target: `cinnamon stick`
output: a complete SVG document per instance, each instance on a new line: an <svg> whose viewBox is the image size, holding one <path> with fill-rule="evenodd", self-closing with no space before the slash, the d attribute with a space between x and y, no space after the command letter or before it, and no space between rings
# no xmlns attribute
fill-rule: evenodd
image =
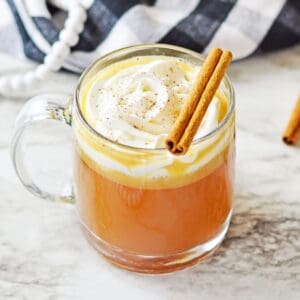
<svg viewBox="0 0 300 300"><path fill-rule="evenodd" d="M187 151L196 133L207 110L209 105L213 98L219 86L228 66L232 59L232 55L230 51L221 52L221 56L219 56L219 48L217 54L214 49L209 55L204 64L206 64L206 68L202 68L189 97L184 106L182 111L179 116L166 141L167 148L174 154L185 154ZM207 83L199 89L196 85L200 82L202 83L202 81ZM213 59L209 60L207 59L213 57ZM206 78L205 82L202 78Z"/></svg>
<svg viewBox="0 0 300 300"><path fill-rule="evenodd" d="M196 78L196 80L186 101L184 106L181 111L173 127L166 140L166 145L170 152L174 152L178 142L183 134L184 130L188 124L193 114L203 92L217 64L222 54L222 50L219 48L213 48L208 55L203 65Z"/></svg>
<svg viewBox="0 0 300 300"><path fill-rule="evenodd" d="M291 145L295 144L300 138L300 97L299 97L295 105L290 118L287 126L284 132L283 136L283 140L286 144Z"/></svg>

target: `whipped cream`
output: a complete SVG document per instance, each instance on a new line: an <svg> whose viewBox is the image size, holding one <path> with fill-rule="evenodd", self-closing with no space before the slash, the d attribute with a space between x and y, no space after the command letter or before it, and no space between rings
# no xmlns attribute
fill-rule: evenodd
<svg viewBox="0 0 300 300"><path fill-rule="evenodd" d="M117 73L105 80L102 78L96 79L88 92L85 107L85 117L92 127L105 137L122 144L142 148L163 148L165 138L170 131L181 109L193 83L198 70L193 65L189 65L188 70L183 70L180 66L180 60L175 58L156 58L155 60L142 64L135 64L119 70ZM218 124L220 104L219 99L215 97L210 105L194 139L197 139L213 130Z"/></svg>

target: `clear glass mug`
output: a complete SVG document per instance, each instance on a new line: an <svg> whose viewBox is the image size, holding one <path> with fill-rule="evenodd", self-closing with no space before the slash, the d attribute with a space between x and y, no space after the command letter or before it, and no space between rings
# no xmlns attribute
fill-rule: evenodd
<svg viewBox="0 0 300 300"><path fill-rule="evenodd" d="M160 273L174 271L194 264L211 254L220 244L228 229L232 212L233 181L235 152L235 116L234 91L229 79L225 77L218 91L228 100L227 113L216 129L192 143L188 155L175 157L165 149L144 149L127 146L112 141L102 136L92 128L84 118L80 105L87 86L98 72L111 64L137 56L165 55L184 59L201 66L203 59L199 54L184 48L161 44L130 46L110 53L94 62L82 75L77 86L74 97L67 97L67 103L62 106L56 97L42 95L34 98L27 103L19 115L12 144L12 157L17 174L24 185L32 192L42 198L75 203L84 233L94 248L112 263L129 270L147 273ZM66 195L55 195L41 189L30 176L24 162L22 137L26 126L47 119L62 122L72 127L74 142L74 172L75 182Z"/></svg>

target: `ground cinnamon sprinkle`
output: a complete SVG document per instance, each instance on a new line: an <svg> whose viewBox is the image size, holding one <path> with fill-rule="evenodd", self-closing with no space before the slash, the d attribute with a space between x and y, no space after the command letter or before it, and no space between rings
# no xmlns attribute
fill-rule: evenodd
<svg viewBox="0 0 300 300"><path fill-rule="evenodd" d="M293 110L287 126L283 134L282 140L283 138L283 140L286 144L291 145L295 144L300 138L300 97L299 97Z"/></svg>

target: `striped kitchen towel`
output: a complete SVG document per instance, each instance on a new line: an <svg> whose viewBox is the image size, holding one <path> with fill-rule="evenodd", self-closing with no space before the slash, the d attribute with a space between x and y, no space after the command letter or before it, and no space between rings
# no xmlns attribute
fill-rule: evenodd
<svg viewBox="0 0 300 300"><path fill-rule="evenodd" d="M300 0L151 0L34 0L0 0L0 51L8 53L15 57L26 58L41 62L59 37L59 33L63 28L65 19L71 6L79 3L87 11L87 19L78 41L62 65L66 69L79 73L92 61L104 54L118 48L134 44L159 42L180 45L197 51L206 53L213 46L232 49L235 59L241 59L257 53L270 51L288 47L300 42Z"/></svg>

